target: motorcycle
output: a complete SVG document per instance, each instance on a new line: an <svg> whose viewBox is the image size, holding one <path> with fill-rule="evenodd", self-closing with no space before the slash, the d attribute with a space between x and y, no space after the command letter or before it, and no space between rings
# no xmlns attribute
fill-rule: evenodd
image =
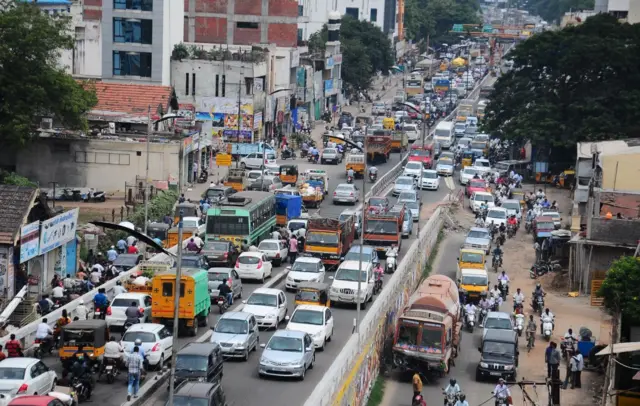
<svg viewBox="0 0 640 406"><path fill-rule="evenodd" d="M300 152L300 157L303 158L303 159L308 157L308 149L302 149Z"/></svg>
<svg viewBox="0 0 640 406"><path fill-rule="evenodd" d="M532 222L528 220L526 221L525 222L525 230L528 235L531 231L532 227Z"/></svg>
<svg viewBox="0 0 640 406"><path fill-rule="evenodd" d="M352 176L348 176L347 178L347 182L348 184L352 184L353 182L353 178Z"/></svg>
<svg viewBox="0 0 640 406"><path fill-rule="evenodd" d="M487 315L488 311L488 310L483 308L482 310L481 308L479 320L480 327L483 327L484 321Z"/></svg>
<svg viewBox="0 0 640 406"><path fill-rule="evenodd" d="M540 293L539 295L535 295L534 299L532 303L533 310L539 314L541 316L545 305L544 298Z"/></svg>
<svg viewBox="0 0 640 406"><path fill-rule="evenodd" d="M104 374L106 377L107 383L112 384L117 376L120 372L120 371L117 359L105 357L103 364L103 368L98 379Z"/></svg>
<svg viewBox="0 0 640 406"><path fill-rule="evenodd" d="M448 406L454 406L456 403L458 399L458 396L455 394L451 392L445 392L443 387L443 394L445 397L445 405Z"/></svg>
<svg viewBox="0 0 640 406"><path fill-rule="evenodd" d="M386 254L385 273L389 273L391 274L395 272L397 265L397 249L389 249L391 250L387 250Z"/></svg>
<svg viewBox="0 0 640 406"><path fill-rule="evenodd" d="M495 273L497 273L499 268L502 266L502 256L500 255L494 255L492 259L492 266Z"/></svg>
<svg viewBox="0 0 640 406"><path fill-rule="evenodd" d="M331 113L327 111L321 117L322 120L328 123L330 123L332 120L332 115Z"/></svg>
<svg viewBox="0 0 640 406"><path fill-rule="evenodd" d="M200 174L200 175L197 180L198 183L204 183L208 182L208 171L204 169L203 169Z"/></svg>
<svg viewBox="0 0 640 406"><path fill-rule="evenodd" d="M106 200L106 193L103 191L96 190L92 188L90 188L88 192L84 194L83 193L82 200L85 202L105 202Z"/></svg>
<svg viewBox="0 0 640 406"><path fill-rule="evenodd" d="M140 323L140 320L138 319L134 321L129 319L127 320L126 320L123 326L123 335L132 325Z"/></svg>
<svg viewBox="0 0 640 406"><path fill-rule="evenodd" d="M56 346L56 342L53 338L39 339L36 338L33 345L34 349L34 357L40 359L41 359L48 355L51 355L53 350Z"/></svg>
<svg viewBox="0 0 640 406"><path fill-rule="evenodd" d="M507 229L507 236L508 238L512 238L515 237L516 231L516 227L513 225L509 225Z"/></svg>
<svg viewBox="0 0 640 406"><path fill-rule="evenodd" d="M515 325L514 329L518 335L519 336L521 336L524 329L525 315L523 314L516 314L515 319Z"/></svg>
<svg viewBox="0 0 640 406"><path fill-rule="evenodd" d="M376 279L374 284L373 293L375 295L382 291L383 282L382 275L378 274L377 273Z"/></svg>
<svg viewBox="0 0 640 406"><path fill-rule="evenodd" d="M281 155L281 159L284 160L291 158L289 159L296 159L297 157L294 151L287 149L288 150L283 151Z"/></svg>
<svg viewBox="0 0 640 406"><path fill-rule="evenodd" d="M476 316L474 312L467 312L466 317L466 322L467 328L470 333L473 333L476 321Z"/></svg>
<svg viewBox="0 0 640 406"><path fill-rule="evenodd" d="M507 398L508 397L504 394L498 394L494 396L496 397L495 403L495 406L509 406Z"/></svg>
<svg viewBox="0 0 640 406"><path fill-rule="evenodd" d="M90 399L89 388L77 377L73 377L72 381L71 386L77 397L79 403Z"/></svg>
<svg viewBox="0 0 640 406"><path fill-rule="evenodd" d="M546 316L542 316L542 327L543 337L548 341L550 340L553 329L553 319L550 317Z"/></svg>
<svg viewBox="0 0 640 406"><path fill-rule="evenodd" d="M219 310L219 313L222 314L229 308L229 306L227 298L223 296L219 296L216 300Z"/></svg>
<svg viewBox="0 0 640 406"><path fill-rule="evenodd" d="M93 320L98 319L104 320L106 317L106 313L105 309L97 307L94 310Z"/></svg>
<svg viewBox="0 0 640 406"><path fill-rule="evenodd" d="M500 279L499 282L499 287L503 301L506 300L509 290L508 281L503 279Z"/></svg>
<svg viewBox="0 0 640 406"><path fill-rule="evenodd" d="M562 358L566 360L569 355L569 349L573 354L577 348L575 347L576 340L572 338L565 339L567 338L562 337L561 340L560 348L561 350Z"/></svg>
<svg viewBox="0 0 640 406"><path fill-rule="evenodd" d="M497 238L497 241L500 246L503 246L505 244L506 238L505 234L504 232L500 232Z"/></svg>
<svg viewBox="0 0 640 406"><path fill-rule="evenodd" d="M377 173L370 173L369 176L370 181L373 183L375 183L377 179Z"/></svg>

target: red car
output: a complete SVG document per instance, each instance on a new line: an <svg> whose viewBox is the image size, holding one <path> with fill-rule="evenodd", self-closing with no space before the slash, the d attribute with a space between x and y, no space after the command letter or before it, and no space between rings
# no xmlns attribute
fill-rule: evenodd
<svg viewBox="0 0 640 406"><path fill-rule="evenodd" d="M417 119L418 117L418 113L411 109L407 109L408 114L411 119Z"/></svg>
<svg viewBox="0 0 640 406"><path fill-rule="evenodd" d="M371 212L377 212L375 213L386 212L391 208L391 204L388 198L384 196L374 196L369 199L368 203L369 205L368 210Z"/></svg>
<svg viewBox="0 0 640 406"><path fill-rule="evenodd" d="M465 193L467 197L469 197L475 192L486 192L487 190L485 181L481 179L471 179L468 183L465 189Z"/></svg>
<svg viewBox="0 0 640 406"><path fill-rule="evenodd" d="M28 396L19 396L11 400L8 404L8 406L63 406L68 404L61 401L57 398L52 396L44 395L32 395Z"/></svg>
<svg viewBox="0 0 640 406"><path fill-rule="evenodd" d="M425 169L431 169L433 164L433 145L425 146L424 150L421 147L414 145L411 150L409 156L408 161L415 161L422 162Z"/></svg>

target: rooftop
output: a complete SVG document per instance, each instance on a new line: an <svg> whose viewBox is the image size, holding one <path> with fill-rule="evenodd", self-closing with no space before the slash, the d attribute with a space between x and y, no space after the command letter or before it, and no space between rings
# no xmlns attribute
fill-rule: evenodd
<svg viewBox="0 0 640 406"><path fill-rule="evenodd" d="M37 189L32 187L9 185L0 185L0 244L9 244L13 245L16 237L35 200Z"/></svg>
<svg viewBox="0 0 640 406"><path fill-rule="evenodd" d="M585 142L577 144L577 155L579 159L588 159L592 158L592 148L596 148L597 151L601 156L612 155L631 154L640 152L640 138L632 138L628 139L596 142Z"/></svg>

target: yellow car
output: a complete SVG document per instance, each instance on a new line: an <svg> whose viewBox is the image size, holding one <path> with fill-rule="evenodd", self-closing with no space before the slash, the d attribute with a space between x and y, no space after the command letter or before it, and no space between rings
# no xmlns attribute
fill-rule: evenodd
<svg viewBox="0 0 640 406"><path fill-rule="evenodd" d="M467 300L475 301L479 301L482 292L488 292L489 288L489 278L486 269L470 269L462 268L458 273L458 285L467 292Z"/></svg>
<svg viewBox="0 0 640 406"><path fill-rule="evenodd" d="M460 270L465 269L485 269L485 265L486 261L485 252L481 250L469 248L461 248L458 259L458 267Z"/></svg>

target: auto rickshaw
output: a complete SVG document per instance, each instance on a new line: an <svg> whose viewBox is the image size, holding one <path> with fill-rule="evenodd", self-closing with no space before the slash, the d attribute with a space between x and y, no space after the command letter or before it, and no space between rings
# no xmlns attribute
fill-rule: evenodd
<svg viewBox="0 0 640 406"><path fill-rule="evenodd" d="M512 191L512 199L517 200L520 202L522 212L526 214L526 204L524 192L520 190L516 191Z"/></svg>
<svg viewBox="0 0 640 406"><path fill-rule="evenodd" d="M228 174L224 181L224 185L233 188L237 192L244 191L244 184L243 182L245 174L245 170L238 168L228 168Z"/></svg>
<svg viewBox="0 0 640 406"><path fill-rule="evenodd" d="M281 165L279 175L281 182L285 185L289 185L296 186L298 179L298 165Z"/></svg>
<svg viewBox="0 0 640 406"><path fill-rule="evenodd" d="M328 307L330 307L330 300L328 295L329 285L324 283L306 282L298 284L298 291L295 297L295 305L318 305Z"/></svg>
<svg viewBox="0 0 640 406"><path fill-rule="evenodd" d="M198 207L195 203L183 202L185 203L180 203L175 206L174 219L174 224L178 224L180 216L182 209L182 217L198 217Z"/></svg>
<svg viewBox="0 0 640 406"><path fill-rule="evenodd" d="M473 163L475 156L473 152L469 151L464 151L462 154L461 162L462 166L463 169L467 167L469 167L473 165Z"/></svg>
<svg viewBox="0 0 640 406"><path fill-rule="evenodd" d="M559 176L558 182L557 186L567 189L571 188L575 180L575 170L571 169L570 170L566 170L562 172Z"/></svg>
<svg viewBox="0 0 640 406"><path fill-rule="evenodd" d="M168 231L171 226L165 223L156 222L152 222L147 227L147 235L153 239L158 239L162 242L164 246L167 246L168 238Z"/></svg>
<svg viewBox="0 0 640 406"><path fill-rule="evenodd" d="M91 361L97 361L104 353L106 343L109 341L110 335L109 329L106 320L92 319L90 320L82 320L74 321L62 327L61 330L59 357L64 366L65 366L81 346L82 349Z"/></svg>

